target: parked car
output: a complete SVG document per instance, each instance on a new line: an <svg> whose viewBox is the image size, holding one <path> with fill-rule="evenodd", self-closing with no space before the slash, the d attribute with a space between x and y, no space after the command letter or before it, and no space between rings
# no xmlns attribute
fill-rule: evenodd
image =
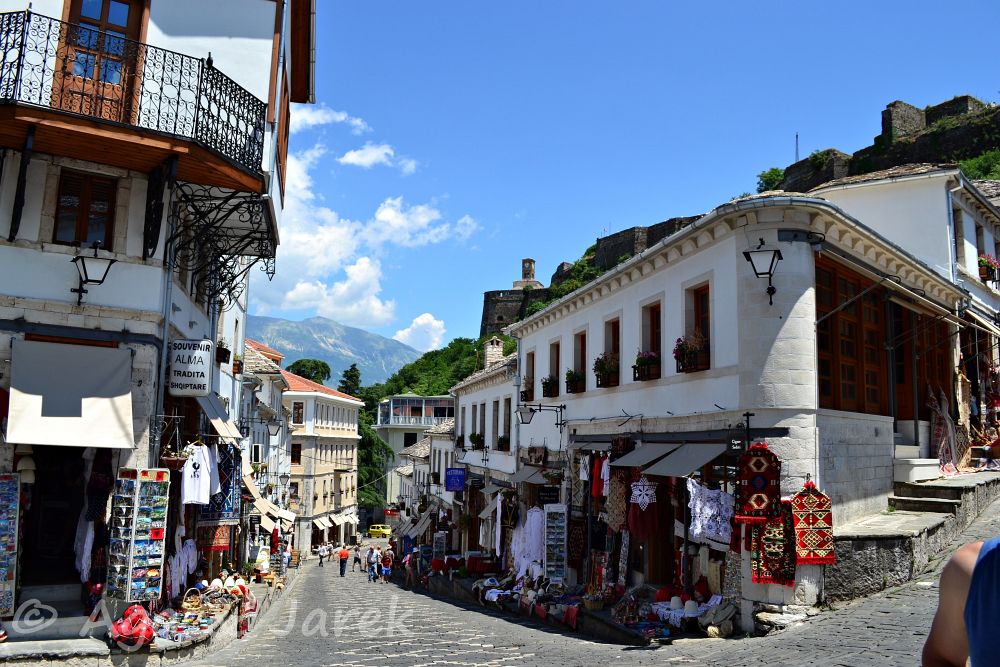
<svg viewBox="0 0 1000 667"><path fill-rule="evenodd" d="M388 525L380 524L374 524L368 527L368 534L370 538L387 538L391 536L391 530Z"/></svg>

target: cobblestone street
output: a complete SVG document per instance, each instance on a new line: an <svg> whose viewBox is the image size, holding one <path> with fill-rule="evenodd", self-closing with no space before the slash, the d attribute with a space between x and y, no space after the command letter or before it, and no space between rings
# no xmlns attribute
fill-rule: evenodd
<svg viewBox="0 0 1000 667"><path fill-rule="evenodd" d="M304 565L290 591L268 615L258 631L197 665L205 667L245 664L394 666L399 665L556 665L560 667L608 664L617 659L633 664L699 664L735 667L766 664L772 667L820 664L832 666L893 665L915 666L936 605L938 574L944 561L942 557L933 571L906 585L821 614L800 625L769 637L723 640L681 640L671 646L627 647L591 642L575 634L470 607L462 606L403 590L394 585L369 584L363 574L347 572L347 578L339 578L336 567L318 568L314 560ZM965 532L956 545L1000 533L1000 502L992 504Z"/></svg>

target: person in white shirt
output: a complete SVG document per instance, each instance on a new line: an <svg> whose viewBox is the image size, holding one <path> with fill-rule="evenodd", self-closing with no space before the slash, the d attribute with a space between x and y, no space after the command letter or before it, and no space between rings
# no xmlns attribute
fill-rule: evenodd
<svg viewBox="0 0 1000 667"><path fill-rule="evenodd" d="M324 564L324 560L328 554L328 546L324 543L320 545L318 552L319 560L319 565L321 568Z"/></svg>

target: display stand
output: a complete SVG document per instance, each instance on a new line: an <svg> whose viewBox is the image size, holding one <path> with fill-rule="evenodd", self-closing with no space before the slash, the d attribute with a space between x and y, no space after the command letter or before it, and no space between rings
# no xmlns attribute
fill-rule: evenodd
<svg viewBox="0 0 1000 667"><path fill-rule="evenodd" d="M20 475L16 473L0 474L0 617L11 617L15 610L15 594L17 567L20 490Z"/></svg>
<svg viewBox="0 0 1000 667"><path fill-rule="evenodd" d="M567 506L563 504L546 504L544 508L545 528L545 547L544 560L545 576L551 583L562 584L566 578L567 556L566 550L567 530Z"/></svg>
<svg viewBox="0 0 1000 667"><path fill-rule="evenodd" d="M106 597L127 602L140 602L160 599L169 491L169 469L141 469L121 468L116 480L112 502L109 569Z"/></svg>
<svg viewBox="0 0 1000 667"><path fill-rule="evenodd" d="M448 533L445 531L439 531L433 534L432 559L437 559L444 560L447 548L447 539Z"/></svg>

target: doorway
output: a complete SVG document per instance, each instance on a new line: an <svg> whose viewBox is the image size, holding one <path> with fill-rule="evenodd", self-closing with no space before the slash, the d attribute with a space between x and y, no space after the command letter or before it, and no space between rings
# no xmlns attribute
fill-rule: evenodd
<svg viewBox="0 0 1000 667"><path fill-rule="evenodd" d="M85 492L84 467L82 457L84 449L78 447L34 446L32 456L36 464L35 479L29 505L24 514L21 585L45 585L79 583L79 575L75 566L74 539Z"/></svg>

